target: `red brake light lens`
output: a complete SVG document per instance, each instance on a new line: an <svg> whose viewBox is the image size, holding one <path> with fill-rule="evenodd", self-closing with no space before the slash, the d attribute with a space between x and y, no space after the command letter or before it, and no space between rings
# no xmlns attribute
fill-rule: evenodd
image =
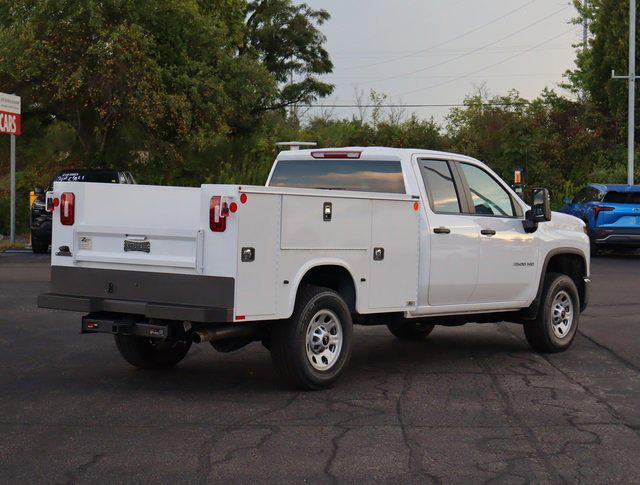
<svg viewBox="0 0 640 485"><path fill-rule="evenodd" d="M598 220L597 219L600 212L608 211L612 211L616 209L614 207L606 206L595 206L593 207L594 211L594 219Z"/></svg>
<svg viewBox="0 0 640 485"><path fill-rule="evenodd" d="M358 151L315 151L311 152L311 156L316 159L359 159L362 152Z"/></svg>
<svg viewBox="0 0 640 485"><path fill-rule="evenodd" d="M224 209L221 196L213 196L210 200L210 227L211 231L216 232L224 232L226 229L226 216L228 213L228 208Z"/></svg>
<svg viewBox="0 0 640 485"><path fill-rule="evenodd" d="M61 195L60 204L60 221L62 225L74 225L75 197L73 193L69 192L65 192ZM55 198L54 201L55 204Z"/></svg>

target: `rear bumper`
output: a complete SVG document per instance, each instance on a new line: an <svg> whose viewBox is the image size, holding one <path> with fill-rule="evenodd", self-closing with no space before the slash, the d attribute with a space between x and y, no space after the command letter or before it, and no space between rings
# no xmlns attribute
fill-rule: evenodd
<svg viewBox="0 0 640 485"><path fill-rule="evenodd" d="M199 322L233 322L234 278L191 275L171 274L146 272L53 266L51 270L51 293L38 295L38 307L90 313L105 312L139 315L149 318Z"/></svg>
<svg viewBox="0 0 640 485"><path fill-rule="evenodd" d="M599 227L593 229L591 233L591 242L597 245L628 245L640 247L640 228L619 228Z"/></svg>

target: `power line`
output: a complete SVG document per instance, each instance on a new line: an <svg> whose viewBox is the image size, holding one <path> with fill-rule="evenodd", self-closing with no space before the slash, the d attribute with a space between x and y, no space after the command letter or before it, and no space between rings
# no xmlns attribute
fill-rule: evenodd
<svg viewBox="0 0 640 485"><path fill-rule="evenodd" d="M464 107L470 105L463 103L440 103L438 104L309 104L295 105L299 107L310 108L378 108L415 108L438 107ZM494 102L474 104L474 106L498 107L505 106L522 106L530 104L529 101L521 101L523 102L511 103L506 102L502 103Z"/></svg>
<svg viewBox="0 0 640 485"><path fill-rule="evenodd" d="M393 80L407 77L417 73L432 69L455 61L472 54L497 44L502 41L519 34L524 31L536 25L541 23L559 13L567 9L567 4L564 7L555 11L550 14L511 33L496 40L453 58L419 69L405 73L376 79L366 84L376 83L384 81ZM522 52L527 52L536 48L544 44L538 44Z"/></svg>
<svg viewBox="0 0 640 485"><path fill-rule="evenodd" d="M341 60L369 58L382 58L387 57L391 54L363 54L337 55L333 52L331 56L333 60ZM465 53L475 52L476 48L469 48L467 49L457 49L441 50L432 52L427 56L448 56ZM514 45L510 46L498 47L491 49L487 49L483 52L500 53L511 52L523 49L529 47L526 45ZM545 50L566 50L572 47L564 45L557 45L555 46L550 46L545 48ZM415 54L411 53L406 57L419 57L423 58L424 54Z"/></svg>
<svg viewBox="0 0 640 485"><path fill-rule="evenodd" d="M428 52L434 49L463 38L503 19L521 10L534 3L537 0L532 0L528 2L480 26L465 32L459 35L442 42L421 50L415 51L414 53L378 62L360 66L354 66L346 69L362 69L381 65L414 56L414 55Z"/></svg>
<svg viewBox="0 0 640 485"><path fill-rule="evenodd" d="M530 48L497 62L449 80L438 83L422 88L402 93L396 96L402 96L419 92L442 86L474 75L480 72L502 64L520 56L521 55L531 51L545 44L570 33L575 31L575 27L558 35L548 39Z"/></svg>
<svg viewBox="0 0 640 485"><path fill-rule="evenodd" d="M540 73L514 73L510 74L506 73L502 74L492 74L484 76L482 78L512 78L535 77L561 76L564 72L542 72ZM408 80L418 80L441 79L450 79L460 77L457 75L434 75L430 76L409 78L405 78ZM358 79L358 77L352 76L332 76L326 82L330 82L334 79ZM340 84L346 84L345 82Z"/></svg>

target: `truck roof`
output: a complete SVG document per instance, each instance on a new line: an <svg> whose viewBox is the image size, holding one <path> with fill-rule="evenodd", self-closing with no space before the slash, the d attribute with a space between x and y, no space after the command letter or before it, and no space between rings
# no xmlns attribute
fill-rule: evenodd
<svg viewBox="0 0 640 485"><path fill-rule="evenodd" d="M289 151L283 151L278 154L278 159L290 159L311 158L312 152L329 152L358 151L362 153L361 158L378 158L382 157L405 158L417 153L426 156L437 158L454 158L460 160L469 160L477 163L479 161L464 155L451 152L414 148L395 148L376 146L370 146L366 147L358 146L350 146L346 147L318 148Z"/></svg>
<svg viewBox="0 0 640 485"><path fill-rule="evenodd" d="M601 191L608 192L612 191L621 192L640 192L640 185L616 184L608 184L592 183L588 185L597 189Z"/></svg>

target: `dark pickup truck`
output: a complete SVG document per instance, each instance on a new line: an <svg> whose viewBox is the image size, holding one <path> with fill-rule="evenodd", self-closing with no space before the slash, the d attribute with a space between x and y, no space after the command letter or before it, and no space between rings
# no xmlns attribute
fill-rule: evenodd
<svg viewBox="0 0 640 485"><path fill-rule="evenodd" d="M45 195L46 191L51 190L54 182L70 182L74 181L83 182L136 184L135 180L130 172L105 169L71 169L60 172L56 175L44 191L39 187L35 187L36 198L31 207L30 216L30 225L32 249L34 253L46 253L51 243L52 226L51 225L51 213L46 210L45 203Z"/></svg>

